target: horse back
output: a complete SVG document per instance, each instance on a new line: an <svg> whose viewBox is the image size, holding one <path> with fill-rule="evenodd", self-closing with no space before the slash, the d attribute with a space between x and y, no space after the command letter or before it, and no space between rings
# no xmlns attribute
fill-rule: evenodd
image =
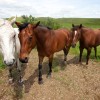
<svg viewBox="0 0 100 100"><path fill-rule="evenodd" d="M60 47L61 48L62 48L68 45L69 45L70 39L70 31L67 29L57 29L59 30L54 30L54 35L55 33L54 40L56 42L53 42L57 45L58 51Z"/></svg>
<svg viewBox="0 0 100 100"><path fill-rule="evenodd" d="M81 44L85 46L83 47L86 47L91 46L91 47L96 45L97 32L95 30L88 28L83 28L82 30L80 42L83 43Z"/></svg>
<svg viewBox="0 0 100 100"><path fill-rule="evenodd" d="M67 29L56 29L58 30L54 30L55 36L58 37L64 37L68 38L69 36L70 31Z"/></svg>

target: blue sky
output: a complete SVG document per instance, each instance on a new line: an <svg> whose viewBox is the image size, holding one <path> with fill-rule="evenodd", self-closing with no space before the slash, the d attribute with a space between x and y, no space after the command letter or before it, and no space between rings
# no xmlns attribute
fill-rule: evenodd
<svg viewBox="0 0 100 100"><path fill-rule="evenodd" d="M100 0L0 0L0 18L4 18L13 16L30 15L31 15L35 17L47 17L62 18L60 17L75 18L73 17L78 18L76 17L81 18L100 18Z"/></svg>

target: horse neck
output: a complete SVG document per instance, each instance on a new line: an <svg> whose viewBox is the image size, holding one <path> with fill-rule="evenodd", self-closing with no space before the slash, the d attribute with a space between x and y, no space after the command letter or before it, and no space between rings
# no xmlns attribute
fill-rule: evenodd
<svg viewBox="0 0 100 100"><path fill-rule="evenodd" d="M45 41L47 37L51 36L50 35L49 32L50 34L50 30L45 28L43 28L39 26L35 29L35 35L37 42L41 42L40 43Z"/></svg>
<svg viewBox="0 0 100 100"><path fill-rule="evenodd" d="M69 37L70 43L71 44L73 40L73 36L71 31L70 29L68 33Z"/></svg>
<svg viewBox="0 0 100 100"><path fill-rule="evenodd" d="M82 27L80 31L79 35L80 33L79 40L80 40L85 32L85 29L83 28Z"/></svg>

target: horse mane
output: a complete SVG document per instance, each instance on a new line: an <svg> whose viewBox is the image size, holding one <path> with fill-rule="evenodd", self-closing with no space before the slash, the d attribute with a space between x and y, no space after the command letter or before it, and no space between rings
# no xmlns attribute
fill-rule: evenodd
<svg viewBox="0 0 100 100"><path fill-rule="evenodd" d="M29 23L23 23L20 27L19 29L20 31L28 26L28 24L31 24ZM38 26L43 27L44 27L50 30L53 29L47 26L39 24L41 25Z"/></svg>
<svg viewBox="0 0 100 100"><path fill-rule="evenodd" d="M19 28L20 31L28 26L29 23L25 23L21 24L21 26Z"/></svg>

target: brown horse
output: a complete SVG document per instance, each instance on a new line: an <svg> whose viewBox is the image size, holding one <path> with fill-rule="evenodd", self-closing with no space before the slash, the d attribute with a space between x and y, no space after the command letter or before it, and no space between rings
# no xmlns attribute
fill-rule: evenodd
<svg viewBox="0 0 100 100"><path fill-rule="evenodd" d="M87 50L87 58L86 56L87 59L86 64L88 64L89 57L91 52L92 47L94 47L95 53L95 57L97 57L96 54L97 50L96 52L96 48L99 44L100 46L100 29L95 29L95 30L88 28L83 27L82 24L74 26L74 24L72 24L72 32L74 35L74 36L73 40L72 45L75 46L78 40L80 44L80 55L79 62L81 62L81 61L83 50L85 47Z"/></svg>
<svg viewBox="0 0 100 100"><path fill-rule="evenodd" d="M39 72L39 76L38 80L40 85L42 82L42 65L43 59L45 56L49 58L49 69L48 76L50 76L52 71L52 65L53 55L54 53L59 51L62 50L64 51L64 61L66 61L66 57L70 48L71 44L71 39L72 41L71 35L69 30L65 29L63 29L53 30L47 27L40 26L39 23L41 22L39 22L36 24L31 24L27 23L25 25L25 23L23 24L16 22L16 24L18 27L20 32L19 35L20 44L21 44L20 54L19 58L21 62L26 63L28 62L28 56L32 49L36 46L37 46L37 48L39 59L39 66L38 64Z"/></svg>

